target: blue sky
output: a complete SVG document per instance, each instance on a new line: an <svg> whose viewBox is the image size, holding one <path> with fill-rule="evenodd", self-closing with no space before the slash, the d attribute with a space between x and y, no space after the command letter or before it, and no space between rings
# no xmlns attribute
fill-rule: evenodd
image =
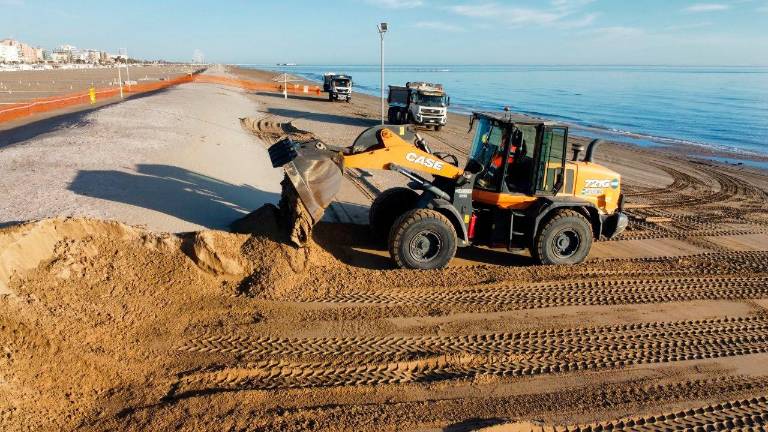
<svg viewBox="0 0 768 432"><path fill-rule="evenodd" d="M687 0L360 0L180 1L66 1L0 0L0 37L13 37L48 48L64 43L110 51L126 46L133 57L190 60L195 49L203 50L208 61L236 63L377 64L379 43L375 25L382 20L391 23L386 39L387 62L401 64L664 64L687 65L767 65L768 57L768 0L695 1Z"/></svg>

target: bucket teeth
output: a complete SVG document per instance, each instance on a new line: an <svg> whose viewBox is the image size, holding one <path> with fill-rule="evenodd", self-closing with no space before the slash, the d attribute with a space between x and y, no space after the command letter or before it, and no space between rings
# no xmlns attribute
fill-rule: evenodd
<svg viewBox="0 0 768 432"><path fill-rule="evenodd" d="M286 138L269 147L268 152L273 167L277 168L281 167L294 160L298 155L297 149L298 145L293 142L290 138Z"/></svg>

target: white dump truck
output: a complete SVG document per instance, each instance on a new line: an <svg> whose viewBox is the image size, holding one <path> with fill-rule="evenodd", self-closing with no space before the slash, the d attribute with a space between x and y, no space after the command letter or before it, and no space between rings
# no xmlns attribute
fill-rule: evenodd
<svg viewBox="0 0 768 432"><path fill-rule="evenodd" d="M342 100L351 101L352 93L352 77L349 75L338 74L331 72L324 74L324 80L323 87L324 91L328 93L329 101Z"/></svg>
<svg viewBox="0 0 768 432"><path fill-rule="evenodd" d="M389 124L414 124L428 127L433 126L435 130L439 130L447 123L447 108L450 104L450 100L442 85L424 82L409 82L404 86L389 86L388 104L389 102L388 119Z"/></svg>

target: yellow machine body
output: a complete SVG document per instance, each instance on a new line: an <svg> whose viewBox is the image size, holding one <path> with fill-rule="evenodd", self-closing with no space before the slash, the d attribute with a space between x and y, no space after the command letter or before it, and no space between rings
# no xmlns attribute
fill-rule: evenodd
<svg viewBox="0 0 768 432"><path fill-rule="evenodd" d="M380 131L380 145L361 153L349 155L342 155L343 168L379 169L384 170L389 169L391 164L396 164L407 169L440 177L455 179L462 175L463 170L447 162L432 154L426 152L403 140L400 136L385 128Z"/></svg>
<svg viewBox="0 0 768 432"><path fill-rule="evenodd" d="M621 178L618 173L596 163L579 161L575 162L570 161L565 164L566 178L573 177L573 182L565 184L557 196L572 196L591 203L605 214L612 214L618 209L621 192ZM496 206L500 208L520 210L525 209L538 201L540 197L522 194L492 192L476 188L473 192L473 200L483 204Z"/></svg>

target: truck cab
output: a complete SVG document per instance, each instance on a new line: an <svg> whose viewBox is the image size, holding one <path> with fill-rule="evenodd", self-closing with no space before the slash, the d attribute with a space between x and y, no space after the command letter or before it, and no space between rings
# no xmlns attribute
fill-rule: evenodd
<svg viewBox="0 0 768 432"><path fill-rule="evenodd" d="M410 82L403 86L390 86L388 99L389 105L389 124L403 124L410 123L427 127L432 127L436 130L440 130L447 122L447 108L450 103L450 99L444 90L442 85L423 82Z"/></svg>
<svg viewBox="0 0 768 432"><path fill-rule="evenodd" d="M329 101L342 100L349 102L351 102L352 90L352 77L348 75L338 74L332 72L324 74L324 91L328 93Z"/></svg>

